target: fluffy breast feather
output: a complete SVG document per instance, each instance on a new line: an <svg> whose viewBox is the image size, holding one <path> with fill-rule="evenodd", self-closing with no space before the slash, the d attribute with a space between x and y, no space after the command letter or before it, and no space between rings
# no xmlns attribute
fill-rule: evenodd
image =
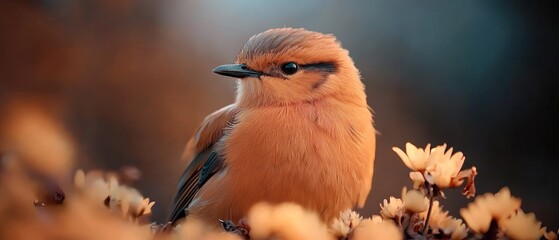
<svg viewBox="0 0 559 240"><path fill-rule="evenodd" d="M371 186L375 147L375 134L372 124L372 116L366 106L349 105L335 100L324 100L322 101L288 106L245 109L238 115L238 123L225 137L223 151L228 169L227 179L235 189L223 189L237 204L229 210L233 218L237 215L241 215L254 203L260 201L277 202L292 201L317 211L327 220L337 215L339 211L359 205L363 205Z"/></svg>

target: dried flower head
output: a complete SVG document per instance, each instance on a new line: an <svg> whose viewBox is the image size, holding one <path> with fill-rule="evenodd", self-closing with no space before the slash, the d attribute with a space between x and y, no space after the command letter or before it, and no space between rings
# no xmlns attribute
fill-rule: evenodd
<svg viewBox="0 0 559 240"><path fill-rule="evenodd" d="M522 210L518 210L517 212L512 214L510 218L504 219L498 223L505 235L511 239L539 239L543 234L545 230L542 231L541 222L537 221L534 213L525 214Z"/></svg>

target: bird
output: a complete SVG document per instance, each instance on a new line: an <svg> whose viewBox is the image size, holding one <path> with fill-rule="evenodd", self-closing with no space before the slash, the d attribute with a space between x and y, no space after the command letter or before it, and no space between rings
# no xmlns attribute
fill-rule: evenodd
<svg viewBox="0 0 559 240"><path fill-rule="evenodd" d="M199 126L187 144L182 157L187 161L187 166L179 181L169 222L174 223L186 217L193 217L212 226L218 225L220 220L242 221L254 204L261 202L276 204L287 202L295 203L318 214L323 221L330 221L348 208L363 207L371 189L374 168L376 137L372 110L368 105L364 86L360 74L348 52L332 34L325 34L304 29L283 27L267 30L250 37L240 51L234 64L221 65L213 69L214 73L234 78L237 82L235 102L208 115Z"/></svg>

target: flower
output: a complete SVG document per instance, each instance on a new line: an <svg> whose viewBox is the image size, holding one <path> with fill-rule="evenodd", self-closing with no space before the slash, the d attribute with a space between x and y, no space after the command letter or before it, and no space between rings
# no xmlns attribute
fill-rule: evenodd
<svg viewBox="0 0 559 240"><path fill-rule="evenodd" d="M381 209L380 214L383 219L390 219L400 217L404 215L405 211L409 211L417 213L426 211L429 205L429 200L425 197L423 193L415 189L408 191L406 187L403 187L401 195L402 199L390 196L389 200L384 199L383 204L380 204Z"/></svg>
<svg viewBox="0 0 559 240"><path fill-rule="evenodd" d="M412 186L416 189L419 189L420 186L424 185L425 179L422 173L420 172L411 172L409 173L410 179L414 182L414 186Z"/></svg>
<svg viewBox="0 0 559 240"><path fill-rule="evenodd" d="M452 154L453 149L451 148L445 152L446 145L442 145L433 149L431 156L434 160L428 165L424 174L426 180L431 184L437 185L440 188L456 187L461 185L462 181L451 181L456 177L460 171L465 160L464 155L460 152ZM459 185L455 185L456 183L460 183Z"/></svg>
<svg viewBox="0 0 559 240"><path fill-rule="evenodd" d="M237 235L237 234L221 231L214 229L195 218L186 218L181 220L177 226L173 228L171 233L174 238L163 238L166 239L186 239L209 240L242 240L241 236ZM162 238L154 238L157 239L164 239Z"/></svg>
<svg viewBox="0 0 559 240"><path fill-rule="evenodd" d="M362 219L362 218L357 212L350 210L352 209L348 209L340 213L340 219L347 225L351 228L353 228L358 225Z"/></svg>
<svg viewBox="0 0 559 240"><path fill-rule="evenodd" d="M133 219L139 218L141 216L151 213L151 208L156 202L150 202L149 198L145 198L140 194L138 190L123 185L119 185L117 179L113 177L109 183L109 209L120 209L121 214L125 218L130 217Z"/></svg>
<svg viewBox="0 0 559 240"><path fill-rule="evenodd" d="M471 230L477 233L485 233L489 228L492 218L491 214L486 208L484 201L478 201L479 196L473 203L468 204L467 208L463 208L460 210L460 214Z"/></svg>
<svg viewBox="0 0 559 240"><path fill-rule="evenodd" d="M326 225L323 224L316 213L309 211L294 203L284 203L277 205L272 205L265 203L258 203L252 207L248 214L247 220L250 227L250 235L251 239L272 239L276 238L288 240L295 239L332 239L331 235L328 233Z"/></svg>
<svg viewBox="0 0 559 240"><path fill-rule="evenodd" d="M404 208L409 211L417 213L423 212L427 210L429 205L429 201L425 196L423 193L418 190L413 189L409 191L408 192L406 188L403 188L402 192Z"/></svg>
<svg viewBox="0 0 559 240"><path fill-rule="evenodd" d="M504 234L508 237L512 239L539 239L543 234L541 227L541 222L537 221L534 213L525 214L522 210L520 210L509 218L504 220L499 223L500 227L504 230Z"/></svg>
<svg viewBox="0 0 559 240"><path fill-rule="evenodd" d="M151 209L155 203L155 202L149 200L151 199L148 198L144 198L142 201L141 206L140 204L138 212L142 215L152 214L151 213Z"/></svg>
<svg viewBox="0 0 559 240"><path fill-rule="evenodd" d="M86 174L83 170L80 169L76 171L74 178L74 185L76 189L81 190L89 197L95 202L102 205L109 195L109 188L110 190L109 184L104 177L102 172L98 171L90 171Z"/></svg>
<svg viewBox="0 0 559 240"><path fill-rule="evenodd" d="M498 193L494 194L484 194L487 198L486 205L495 219L499 220L507 217L516 210L520 208L521 204L521 200L518 198L512 196L510 191L508 187L503 187Z"/></svg>
<svg viewBox="0 0 559 240"><path fill-rule="evenodd" d="M377 215L373 215L371 218L367 218L370 219L372 221L374 222L372 223L379 223L383 222L383 218L381 216Z"/></svg>
<svg viewBox="0 0 559 240"><path fill-rule="evenodd" d="M475 167L461 171L465 159L464 155L460 152L453 153L453 148L446 150L447 145L443 144L431 149L430 144L427 145L425 149L418 148L408 142L406 145L406 154L400 148L392 147L393 151L397 153L407 167L411 169L410 178L414 183L414 188L418 188L425 184L425 180L431 185L435 185L439 188L452 188L461 186L466 178L468 182L463 190L463 194L469 198L475 195L475 189L474 180L477 172Z"/></svg>
<svg viewBox="0 0 559 240"><path fill-rule="evenodd" d="M138 190L119 184L115 176L107 176L99 171L90 171L86 175L82 169L75 172L74 180L74 184L77 189L81 190L89 197L99 204L103 204L107 206L112 210L116 212L120 212L123 218L130 218L134 220L140 217L151 213L151 209L156 202L151 202L149 198L145 198L140 194Z"/></svg>
<svg viewBox="0 0 559 240"><path fill-rule="evenodd" d="M438 228L446 235L451 237L452 240L461 240L467 237L467 235L468 235L466 226L463 224L462 220L450 217L446 217L448 218L442 219L440 220L438 224Z"/></svg>
<svg viewBox="0 0 559 240"><path fill-rule="evenodd" d="M338 238L344 238L348 236L351 230L351 228L347 225L339 218L334 218L336 219L333 219L330 225L329 231L335 236Z"/></svg>
<svg viewBox="0 0 559 240"><path fill-rule="evenodd" d="M400 148L394 147L392 148L394 152L396 152L407 167L414 171L424 171L427 166L427 161L430 155L430 144L426 145L425 150L421 148L418 148L412 144L408 142L406 145L406 154Z"/></svg>
<svg viewBox="0 0 559 240"><path fill-rule="evenodd" d="M511 196L510 190L506 187L503 187L498 193L494 194L487 193L481 196L478 196L473 203L468 204L467 208L461 208L460 213L468 225L474 232L483 233L487 231L492 219L499 221L508 217L516 210L520 208L521 200Z"/></svg>
<svg viewBox="0 0 559 240"><path fill-rule="evenodd" d="M443 211L439 201L434 200L433 203L429 220L429 226L434 230L439 228L439 222L447 219L448 217L448 211ZM425 219L427 215L427 211L420 213L420 218Z"/></svg>
<svg viewBox="0 0 559 240"><path fill-rule="evenodd" d="M394 218L402 215L402 210L404 209L404 205L402 200L398 198L392 197L390 197L389 200L384 199L383 204L380 204L381 209L380 213L383 218Z"/></svg>
<svg viewBox="0 0 559 240"><path fill-rule="evenodd" d="M392 221L382 221L378 222L378 217L376 222L373 217L373 219L364 219L355 229L353 233L352 240L364 240L375 239L392 240L396 240L403 239L402 232Z"/></svg>
<svg viewBox="0 0 559 240"><path fill-rule="evenodd" d="M330 227L330 231L337 237L347 237L351 231L353 229L358 225L362 219L362 218L359 214L354 211L350 210L352 209L348 209L340 213L340 217L334 219L331 224Z"/></svg>

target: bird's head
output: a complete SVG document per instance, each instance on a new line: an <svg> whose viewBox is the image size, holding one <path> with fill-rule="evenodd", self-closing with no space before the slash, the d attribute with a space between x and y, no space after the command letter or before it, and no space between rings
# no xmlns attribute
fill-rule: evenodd
<svg viewBox="0 0 559 240"><path fill-rule="evenodd" d="M365 100L363 85L360 79L359 73L348 53L340 44L333 35L309 31L304 29L280 28L268 30L252 36L245 44L237 57L236 63L216 67L213 71L219 74L240 79L238 89L237 102L242 106L278 106L317 101L318 100L330 97L355 101Z"/></svg>

